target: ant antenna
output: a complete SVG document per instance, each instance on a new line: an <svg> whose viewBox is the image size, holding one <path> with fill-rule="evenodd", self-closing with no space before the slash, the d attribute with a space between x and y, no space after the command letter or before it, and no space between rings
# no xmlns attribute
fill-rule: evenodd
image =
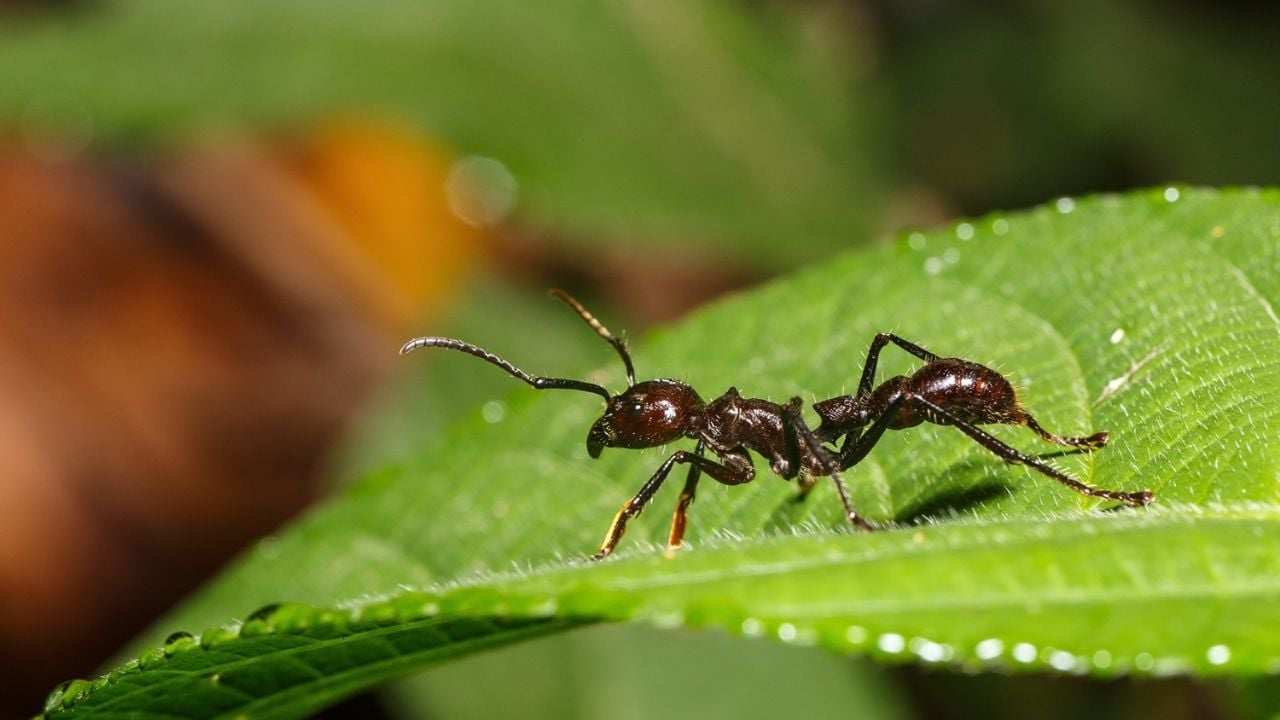
<svg viewBox="0 0 1280 720"><path fill-rule="evenodd" d="M633 364L626 347L625 339L616 337L578 301L566 292L558 288L554 288L549 291L550 295L562 301L575 311L596 333L614 347L622 359L625 365L628 387L633 387L635 383L635 376Z"/></svg>
<svg viewBox="0 0 1280 720"><path fill-rule="evenodd" d="M444 337L419 337L406 342L400 350L400 354L406 354L420 348L429 347L439 347L463 352L481 359L502 369L511 375L523 381L536 389L568 389L589 392L599 395L607 402L611 399L609 392L601 386L592 383L570 379L549 378L530 375L506 360L482 348L460 340Z"/></svg>

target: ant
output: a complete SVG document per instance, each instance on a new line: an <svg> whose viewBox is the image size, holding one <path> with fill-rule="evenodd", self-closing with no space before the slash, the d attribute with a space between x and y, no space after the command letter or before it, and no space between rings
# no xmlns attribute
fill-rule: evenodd
<svg viewBox="0 0 1280 720"><path fill-rule="evenodd" d="M597 459L605 447L640 449L660 446L681 438L697 440L695 451L678 450L668 457L615 516L593 560L611 555L623 536L627 523L641 512L677 464L690 465L673 517L667 546L680 547L687 524L687 514L703 472L724 485L746 484L756 477L750 452L766 457L771 471L787 480L798 479L802 499L821 477L831 477L849 522L863 531L877 528L856 513L840 473L863 459L886 429L904 429L926 421L955 426L1007 462L1028 465L1086 495L1116 499L1131 505L1146 505L1153 495L1147 491L1131 493L1093 488L1021 453L975 426L990 423L1025 424L1047 441L1091 451L1106 444L1106 432L1083 438L1060 437L1044 431L1019 405L1011 385L993 369L957 358L942 358L891 334L875 336L856 395L833 398L813 405L823 422L813 431L801 417L802 399L794 396L787 405L742 396L735 387L707 403L688 384L671 378L636 382L633 364L624 340L616 337L576 299L555 288L549 293L569 306L620 355L626 371L627 389L615 396L603 387L586 381L534 376L482 347L449 337L423 337L410 340L400 349L401 355L427 346L461 351L494 365L536 389L568 389L598 394L607 402L603 415L591 426L586 441L589 456ZM872 387L879 351L890 341L926 362L912 377L895 377L876 388ZM844 437L839 451L824 446ZM717 459L705 457L708 449Z"/></svg>

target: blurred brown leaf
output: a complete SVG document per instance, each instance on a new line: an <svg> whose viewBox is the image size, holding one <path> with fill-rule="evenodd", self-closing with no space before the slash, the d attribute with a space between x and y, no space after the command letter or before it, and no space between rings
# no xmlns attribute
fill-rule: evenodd
<svg viewBox="0 0 1280 720"><path fill-rule="evenodd" d="M0 706L31 709L55 681L83 673L250 540L269 531L311 498L326 451L382 374L422 303L441 303L478 253L479 233L449 215L443 196L446 157L404 133L349 125L269 144L243 140L204 145L146 164L88 159L50 163L12 144L0 149L0 393L0 544Z"/></svg>

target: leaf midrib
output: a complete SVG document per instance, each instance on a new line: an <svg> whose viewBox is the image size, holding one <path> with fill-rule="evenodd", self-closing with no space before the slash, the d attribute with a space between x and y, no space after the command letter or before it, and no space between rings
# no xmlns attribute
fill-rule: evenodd
<svg viewBox="0 0 1280 720"><path fill-rule="evenodd" d="M451 617L437 616L418 620L359 630L330 638L315 638L302 633L288 635L307 639L306 643L295 647L275 649L248 657L203 666L198 669L168 670L174 680L183 680L192 675L209 676L258 665L267 657L281 661L294 659L294 656L331 647L341 647L355 641L373 642L420 627L428 628L434 625L447 625ZM314 677L315 681L321 681L404 661L447 649L450 654L464 654L468 648L485 646L492 643L493 635L480 638L450 639L448 643L406 653L398 651L392 644L383 643L393 651L387 659L352 667L329 675L317 672ZM579 624L584 620L571 618L548 618L545 623L537 623L517 628L504 628L495 635L536 634ZM151 685L141 686L116 696L102 703L100 707L103 711L137 696L148 696L155 686L163 684L163 680ZM236 692L252 701L238 709L242 711L264 700L274 701L290 692L277 693L265 698L258 698L230 685L222 685L223 689ZM258 638L251 637L229 641L233 643L251 641ZM313 681L307 681L295 686L299 689L308 687ZM314 665L298 660L298 664L314 670ZM167 672L161 668L144 671L155 674ZM501 619L491 614L494 620ZM206 652L202 649L191 652Z"/></svg>
<svg viewBox="0 0 1280 720"><path fill-rule="evenodd" d="M730 579L773 577L797 572L889 562L898 558L960 553L972 548L991 548L991 535L1001 528L1026 527L1031 521L1021 518L1017 521L998 522L989 518L961 522L964 527L993 531L966 538L940 537L934 542L918 545L897 545L843 553L839 545L828 545L822 555L782 561L771 561L754 558L751 563L718 569L686 570L676 567L665 573L638 579L608 578L601 583L620 591L640 591L714 583ZM1046 528L1074 525L1084 529L1090 539L1167 531L1179 525L1191 526L1190 516L1172 514L1175 510L1163 512L1132 511L1127 517L1104 523L1096 516L1045 522ZM492 574L477 582L462 579L449 583L450 587L489 587L518 586L575 570L569 565L552 565L531 572ZM1230 510L1205 512L1202 507L1193 515L1197 525L1213 520L1223 524L1265 521L1273 522L1280 518L1280 506L1259 507L1249 503L1240 514ZM1030 546L1050 546L1078 539L1082 534L1052 536L1032 533L1002 539L998 543L1001 550L1013 553ZM825 536L815 533L811 535L782 535L764 539L754 545L759 547L812 542ZM739 543L726 543L708 550L719 553L741 553L752 548ZM919 528L910 528L901 532L918 532ZM945 526L933 526L934 531Z"/></svg>

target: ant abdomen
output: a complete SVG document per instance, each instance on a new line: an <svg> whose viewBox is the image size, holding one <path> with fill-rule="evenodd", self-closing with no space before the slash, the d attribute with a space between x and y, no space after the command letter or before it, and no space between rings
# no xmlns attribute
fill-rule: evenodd
<svg viewBox="0 0 1280 720"><path fill-rule="evenodd" d="M862 428L874 419L882 418L887 429L907 429L926 422L950 426L957 419L973 424L1022 424L1026 419L1018 400L1014 388L1004 376L987 366L958 358L938 358L931 360L910 376L895 376L857 396L842 396L822 401L812 405L823 422L815 432L819 438L830 440ZM923 398L927 403L901 402L904 396ZM950 417L934 412L930 406L940 407L950 412Z"/></svg>
<svg viewBox="0 0 1280 720"><path fill-rule="evenodd" d="M996 424L1021 423L1024 416L1013 387L1005 377L989 367L957 358L943 358L926 364L913 375L898 383L888 382L873 394L873 407L878 399L883 404L878 407L887 408L896 398L896 391L890 396L878 397L887 385L892 390L906 390L950 411L955 416L972 424ZM892 425L896 429L910 427L925 421L946 425L954 423L946 417L933 417L926 408L923 415L907 412L911 406L905 404L899 414L899 425Z"/></svg>

